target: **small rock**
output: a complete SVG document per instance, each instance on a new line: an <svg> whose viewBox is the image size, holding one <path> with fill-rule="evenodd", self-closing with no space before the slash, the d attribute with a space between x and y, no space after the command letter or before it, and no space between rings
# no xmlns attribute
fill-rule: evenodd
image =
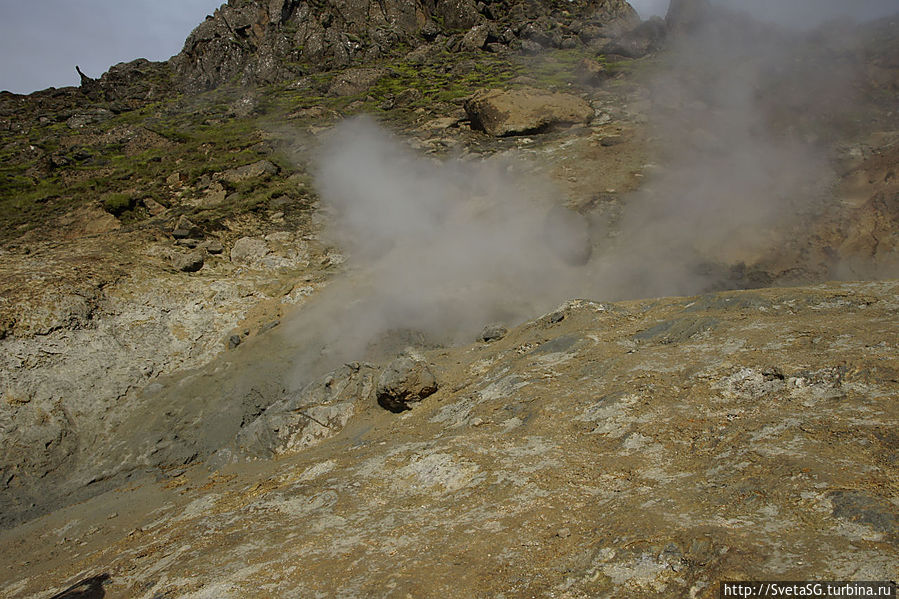
<svg viewBox="0 0 899 599"><path fill-rule="evenodd" d="M408 106L416 102L421 99L423 93L419 90L414 88L409 88L397 94L394 100L395 106Z"/></svg>
<svg viewBox="0 0 899 599"><path fill-rule="evenodd" d="M472 27L464 36L461 43L461 50L468 52L474 52L482 49L484 46L488 37L489 29L487 25L482 24Z"/></svg>
<svg viewBox="0 0 899 599"><path fill-rule="evenodd" d="M600 145L604 147L609 147L617 145L623 142L623 137L619 135L612 135L604 137L600 140Z"/></svg>
<svg viewBox="0 0 899 599"><path fill-rule="evenodd" d="M175 239L185 239L191 236L197 228L195 224L186 217L182 215L176 223L172 234Z"/></svg>
<svg viewBox="0 0 899 599"><path fill-rule="evenodd" d="M531 55L535 55L540 53L543 51L543 47L537 42L529 39L520 40L521 46L520 50L522 54Z"/></svg>
<svg viewBox="0 0 899 599"><path fill-rule="evenodd" d="M260 327L259 332L258 330L257 335L263 334L276 327L280 324L280 320L276 320L269 322Z"/></svg>
<svg viewBox="0 0 899 599"><path fill-rule="evenodd" d="M220 255L223 251L223 245L220 241L216 240L211 240L206 245L206 251L211 254L216 255Z"/></svg>
<svg viewBox="0 0 899 599"><path fill-rule="evenodd" d="M235 116L242 118L248 117L258 111L259 104L259 100L256 94L251 92L246 94L233 103L230 107Z"/></svg>
<svg viewBox="0 0 899 599"><path fill-rule="evenodd" d="M167 209L163 205L151 198L143 198L141 201L144 206L150 214L152 216L158 216L163 213Z"/></svg>
<svg viewBox="0 0 899 599"><path fill-rule="evenodd" d="M242 340L240 336L235 334L236 335L231 335L228 339L228 350L232 350L239 346Z"/></svg>
<svg viewBox="0 0 899 599"><path fill-rule="evenodd" d="M190 252L192 253L184 254L178 253L173 256L172 259L173 266L180 271L185 272L195 272L200 270L204 263L204 258L202 252Z"/></svg>
<svg viewBox="0 0 899 599"><path fill-rule="evenodd" d="M327 92L327 96L336 97L352 96L365 92L388 73L383 69L375 68L358 67L348 69L335 77Z"/></svg>
<svg viewBox="0 0 899 599"><path fill-rule="evenodd" d="M589 58L585 58L577 64L576 71L577 76L585 83L592 85L598 84L607 78L608 72L604 64Z"/></svg>
<svg viewBox="0 0 899 599"><path fill-rule="evenodd" d="M565 313L561 311L557 311L552 313L549 317L549 321L554 324L560 322L565 319Z"/></svg>
<svg viewBox="0 0 899 599"><path fill-rule="evenodd" d="M268 177L279 173L280 169L277 165L267 160L261 160L253 163L234 168L218 174L214 176L215 179L222 180L231 183L238 183L250 179L260 177Z"/></svg>
<svg viewBox="0 0 899 599"><path fill-rule="evenodd" d="M416 403L436 392L438 388L436 378L425 361L413 355L405 354L390 363L378 378L376 390L377 401L383 408L396 413L411 409L411 404Z"/></svg>
<svg viewBox="0 0 899 599"><path fill-rule="evenodd" d="M429 131L438 130L443 130L448 129L457 125L460 119L453 117L441 117L429 121L422 126L421 129Z"/></svg>
<svg viewBox="0 0 899 599"><path fill-rule="evenodd" d="M186 216L182 215L178 220L175 227L176 229L189 230L196 228L196 225L190 220Z"/></svg>
<svg viewBox="0 0 899 599"><path fill-rule="evenodd" d="M571 536L571 532L569 528L565 527L567 528L562 528L558 530L557 535L558 537L563 538L567 538Z"/></svg>
<svg viewBox="0 0 899 599"><path fill-rule="evenodd" d="M180 238L176 240L176 245L193 249L199 245L199 240L190 238Z"/></svg>
<svg viewBox="0 0 899 599"><path fill-rule="evenodd" d="M227 191L220 182L213 182L208 185L199 201L197 205L204 208L210 208L218 206L225 202L228 194Z"/></svg>
<svg viewBox="0 0 899 599"><path fill-rule="evenodd" d="M166 178L166 184L173 187L180 186L181 182L181 176L179 172L174 172Z"/></svg>
<svg viewBox="0 0 899 599"><path fill-rule="evenodd" d="M507 333L508 331L502 324L496 323L486 325L478 338L479 341L486 342L492 342L503 338Z"/></svg>
<svg viewBox="0 0 899 599"><path fill-rule="evenodd" d="M244 237L237 240L231 250L230 255L231 261L235 263L249 263L256 262L260 260L271 252L265 242L261 239L249 237Z"/></svg>

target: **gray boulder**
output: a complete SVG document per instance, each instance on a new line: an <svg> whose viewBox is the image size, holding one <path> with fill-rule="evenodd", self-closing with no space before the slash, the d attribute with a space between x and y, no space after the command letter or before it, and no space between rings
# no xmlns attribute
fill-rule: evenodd
<svg viewBox="0 0 899 599"><path fill-rule="evenodd" d="M503 338L509 331L501 324L497 323L492 323L485 326L478 338L479 341L486 342L492 342Z"/></svg>
<svg viewBox="0 0 899 599"><path fill-rule="evenodd" d="M236 438L236 448L237 454L252 458L263 458L300 451L338 433L355 413L359 402L370 398L374 384L375 370L369 365L354 363L344 366L311 383L298 392L289 394L263 411L261 415L240 430Z"/></svg>
<svg viewBox="0 0 899 599"><path fill-rule="evenodd" d="M379 405L392 412L400 412L411 409L412 405L431 395L437 391L438 387L437 381L428 364L423 358L410 354L404 354L390 363L377 379L376 396Z"/></svg>
<svg viewBox="0 0 899 599"><path fill-rule="evenodd" d="M485 24L473 26L463 37L461 44L461 50L469 52L474 52L483 49L488 38L489 34L489 27Z"/></svg>

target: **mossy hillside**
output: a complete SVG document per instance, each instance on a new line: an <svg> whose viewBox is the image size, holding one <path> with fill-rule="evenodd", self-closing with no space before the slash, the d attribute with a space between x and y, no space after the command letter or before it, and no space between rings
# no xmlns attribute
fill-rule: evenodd
<svg viewBox="0 0 899 599"><path fill-rule="evenodd" d="M374 113L403 129L422 111L448 111L479 89L527 84L549 89L578 90L577 64L585 57L598 58L586 48L549 51L538 57L523 57L509 54L432 52L423 62L394 58L375 64L388 74L360 95L344 97L328 97L327 89L338 72L320 73L254 90L229 86L195 95L176 95L131 111L110 115L74 131L64 120L30 120L20 132L0 131L0 242L7 243L82 204L103 207L128 226L159 226L145 206L145 198L169 208L170 216L186 213L203 221L215 222L242 212L264 210L277 198L293 200L282 205L308 208L314 197L309 186L298 189L290 176L302 170L274 131L320 124L322 116L295 116L302 110L316 107L326 114ZM206 177L264 158L280 166L281 175L227 186L229 201L208 210L195 208L189 200L199 197ZM123 142L106 142L103 135L124 127L149 130L166 141L164 145L129 153ZM255 107L248 116L237 116L234 104L251 93ZM126 194L130 201L108 203L109 194ZM178 190L165 181L176 171L180 176ZM392 102L408 90L417 90L400 105Z"/></svg>

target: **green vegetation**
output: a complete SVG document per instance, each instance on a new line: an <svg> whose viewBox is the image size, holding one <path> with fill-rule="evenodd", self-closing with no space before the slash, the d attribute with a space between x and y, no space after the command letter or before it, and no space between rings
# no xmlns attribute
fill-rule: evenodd
<svg viewBox="0 0 899 599"><path fill-rule="evenodd" d="M104 209L108 212L116 216L120 216L125 212L135 207L135 201L131 195L126 193L109 193L104 195L102 201Z"/></svg>
<svg viewBox="0 0 899 599"><path fill-rule="evenodd" d="M249 90L226 86L194 96L178 95L118 114L108 113L79 129L71 129L65 119L27 118L21 130L0 132L0 243L6 242L81 205L97 204L129 226L159 225L140 202L146 198L170 208L167 218L184 213L201 222L215 222L241 213L268 209L275 199L288 198L292 206L306 206L310 188L300 189L288 177L297 170L291 152L273 131L306 127L330 119L331 114L374 113L403 128L423 110L447 111L480 88L505 87L523 84L565 89L575 80L578 62L591 54L584 49L549 51L543 57L526 59L509 54L436 52L414 61L393 57L375 65L388 73L362 95L330 98L326 93L337 72L317 73L254 91L252 116L236 117L236 107ZM203 189L215 174L263 159L271 160L283 170L280 176L225 186L228 200L202 209ZM179 173L180 185L166 183L172 173ZM98 107L85 105L85 113ZM524 83L515 80L527 76Z"/></svg>

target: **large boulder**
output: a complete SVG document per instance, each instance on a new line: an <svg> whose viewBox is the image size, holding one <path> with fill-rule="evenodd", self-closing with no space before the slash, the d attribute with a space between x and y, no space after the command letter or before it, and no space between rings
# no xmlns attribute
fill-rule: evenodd
<svg viewBox="0 0 899 599"><path fill-rule="evenodd" d="M435 377L426 361L414 354L404 354L390 363L380 375L377 382L376 395L378 403L387 410L394 412L400 412L411 409L412 405L431 395L437 391L438 385Z"/></svg>
<svg viewBox="0 0 899 599"><path fill-rule="evenodd" d="M366 364L350 363L309 384L297 393L292 393L265 409L260 416L242 428L235 440L233 451L242 456L253 458L263 458L300 451L340 432L356 411L358 402L369 399L374 385L374 369Z"/></svg>
<svg viewBox="0 0 899 599"><path fill-rule="evenodd" d="M497 137L528 134L542 132L555 126L589 122L595 113L586 101L577 96L561 93L553 93L531 88L516 90L502 90L496 89L477 93L465 103L464 107L473 128Z"/></svg>
<svg viewBox="0 0 899 599"><path fill-rule="evenodd" d="M203 253L199 251L194 252L186 253L175 253L172 257L172 265L178 270L184 272L197 272L204 266L204 258Z"/></svg>

